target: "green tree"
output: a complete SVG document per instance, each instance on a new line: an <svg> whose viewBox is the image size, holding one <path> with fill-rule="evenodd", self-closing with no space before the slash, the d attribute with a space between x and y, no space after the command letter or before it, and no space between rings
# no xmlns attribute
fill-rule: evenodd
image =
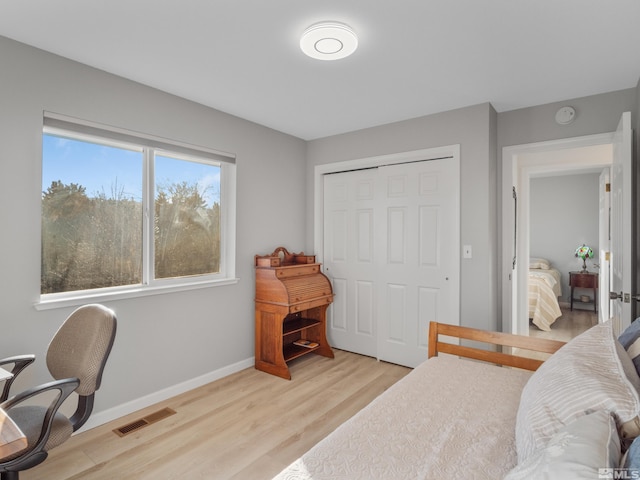
<svg viewBox="0 0 640 480"><path fill-rule="evenodd" d="M58 180L52 182L48 189L43 193L42 202L42 247L41 289L42 293L49 293L69 290L78 258L76 253L82 241L83 232L91 211L91 202L85 192L85 188L77 184L72 183L67 186Z"/></svg>
<svg viewBox="0 0 640 480"><path fill-rule="evenodd" d="M41 293L54 293L131 284L141 282L142 228L142 208L140 202L128 199L115 186L110 196L102 193L93 198L87 197L85 187L72 183L67 185L55 180L43 194L42 203L42 260Z"/></svg>
<svg viewBox="0 0 640 480"><path fill-rule="evenodd" d="M126 196L122 188L118 188L116 183L109 196L104 191L100 193L93 199L92 229L87 236L86 244L90 246L92 253L86 257L87 261L87 271L93 272L90 277L86 279L85 288L98 288L142 283L142 206L140 202Z"/></svg>
<svg viewBox="0 0 640 480"><path fill-rule="evenodd" d="M85 187L54 181L42 195L42 263L41 292L45 294L134 284L142 282L142 244L143 230L142 203L126 196L122 188L113 185L110 194L103 191L91 198L86 195ZM156 279L214 273L220 269L220 203L208 206L203 193L197 185L183 182L160 187L156 193L154 227Z"/></svg>
<svg viewBox="0 0 640 480"><path fill-rule="evenodd" d="M219 204L214 204L213 208L208 208L204 196L196 184L183 182L158 187L155 204L155 270L157 278L165 278L203 274L219 271Z"/></svg>

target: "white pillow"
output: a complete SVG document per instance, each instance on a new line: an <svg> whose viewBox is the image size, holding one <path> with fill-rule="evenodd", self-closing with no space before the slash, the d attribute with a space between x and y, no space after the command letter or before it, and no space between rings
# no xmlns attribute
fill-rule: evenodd
<svg viewBox="0 0 640 480"><path fill-rule="evenodd" d="M503 480L556 480L599 478L600 469L607 469L617 468L620 463L621 455L621 447L615 421L610 413L604 410L598 410L577 419L554 434L546 446L536 452L525 461L518 464Z"/></svg>
<svg viewBox="0 0 640 480"><path fill-rule="evenodd" d="M530 258L529 264L529 268L532 269L543 269L547 270L550 269L550 263L547 259L539 258Z"/></svg>
<svg viewBox="0 0 640 480"><path fill-rule="evenodd" d="M523 390L516 420L516 445L519 463L524 461L547 443L552 436L564 426L591 411L606 410L613 414L623 439L632 439L640 434L640 400L639 395L640 381L631 360L614 336L611 321L593 327L566 344L547 360L530 378Z"/></svg>

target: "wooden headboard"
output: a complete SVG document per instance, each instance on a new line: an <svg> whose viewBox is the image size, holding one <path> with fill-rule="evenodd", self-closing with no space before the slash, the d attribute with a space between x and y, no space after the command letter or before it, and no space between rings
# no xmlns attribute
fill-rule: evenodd
<svg viewBox="0 0 640 480"><path fill-rule="evenodd" d="M531 337L506 333L488 331L466 327L456 326L430 321L429 334L428 357L437 356L440 352L512 367L535 371L542 364L543 360L528 358L524 356L496 351L485 350L441 341L440 336L446 336L469 340L502 347L512 347L530 351L552 354L566 343L561 341Z"/></svg>

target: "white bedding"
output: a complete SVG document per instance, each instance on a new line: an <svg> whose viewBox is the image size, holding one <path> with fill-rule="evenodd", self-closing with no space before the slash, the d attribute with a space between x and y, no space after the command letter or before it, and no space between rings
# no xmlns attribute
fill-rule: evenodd
<svg viewBox="0 0 640 480"><path fill-rule="evenodd" d="M275 477L279 480L376 480L442 479L446 478L501 479L516 464L515 437L515 421L521 392L532 372L505 368L445 355L433 358L423 363Z"/></svg>
<svg viewBox="0 0 640 480"><path fill-rule="evenodd" d="M528 291L529 317L536 326L542 330L549 331L556 319L562 315L558 301L558 297L562 295L560 279L560 272L555 269L530 269L528 279Z"/></svg>

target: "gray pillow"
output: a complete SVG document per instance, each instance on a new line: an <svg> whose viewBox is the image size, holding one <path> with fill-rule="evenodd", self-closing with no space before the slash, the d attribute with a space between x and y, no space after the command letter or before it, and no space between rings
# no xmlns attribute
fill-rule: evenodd
<svg viewBox="0 0 640 480"><path fill-rule="evenodd" d="M619 343L627 350L636 340L640 338L640 317L639 319L634 320L631 324L618 338Z"/></svg>
<svg viewBox="0 0 640 480"><path fill-rule="evenodd" d="M625 454L624 457L622 466L627 469L637 472L636 478L640 478L640 437L636 437Z"/></svg>
<svg viewBox="0 0 640 480"><path fill-rule="evenodd" d="M623 346L632 360L636 371L640 376L640 319L636 319L631 324L620 336L618 339L619 343Z"/></svg>

